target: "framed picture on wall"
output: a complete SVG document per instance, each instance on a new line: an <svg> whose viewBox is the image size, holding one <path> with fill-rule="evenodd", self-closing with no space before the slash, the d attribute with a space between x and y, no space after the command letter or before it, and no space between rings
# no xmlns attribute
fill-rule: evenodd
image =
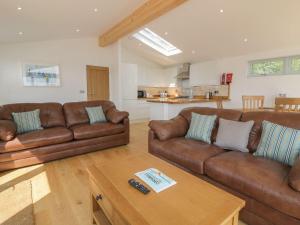
<svg viewBox="0 0 300 225"><path fill-rule="evenodd" d="M24 64L23 67L23 85L25 86L38 87L56 87L60 86L60 72L59 65L51 65L31 64Z"/></svg>

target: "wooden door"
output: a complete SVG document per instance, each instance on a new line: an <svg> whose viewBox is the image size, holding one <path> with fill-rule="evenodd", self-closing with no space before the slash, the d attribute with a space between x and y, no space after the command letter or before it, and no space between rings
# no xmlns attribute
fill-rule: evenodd
<svg viewBox="0 0 300 225"><path fill-rule="evenodd" d="M87 95L88 101L99 100L109 100L109 68L105 67L89 66L87 66Z"/></svg>

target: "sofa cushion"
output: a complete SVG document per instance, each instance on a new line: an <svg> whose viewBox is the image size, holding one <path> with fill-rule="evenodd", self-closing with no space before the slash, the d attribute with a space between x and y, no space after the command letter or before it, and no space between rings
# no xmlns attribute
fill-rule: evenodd
<svg viewBox="0 0 300 225"><path fill-rule="evenodd" d="M204 162L209 158L226 151L216 146L212 145L202 142L189 139L186 139L183 137L180 138L176 138L170 139L166 141L159 141L158 139L151 141L151 153L161 156L166 159L174 162L194 172L201 174L205 174L204 167Z"/></svg>
<svg viewBox="0 0 300 225"><path fill-rule="evenodd" d="M92 107L101 106L103 110L105 115L106 115L109 109L115 108L115 107L114 103L110 101L101 100L97 101L91 101L64 103L63 108L64 111L67 124L68 127L74 126L76 125L89 123L89 119L88 114L86 110L86 107Z"/></svg>
<svg viewBox="0 0 300 225"><path fill-rule="evenodd" d="M18 113L13 112L12 115L14 121L17 126L17 134L20 134L35 131L44 129L43 128L41 125L40 114L40 110L38 109L35 110L26 112L22 112Z"/></svg>
<svg viewBox="0 0 300 225"><path fill-rule="evenodd" d="M70 141L73 139L73 135L71 131L66 128L60 127L56 127L58 128L50 128L42 130L27 133L16 136L13 140L6 142L0 142L0 153L3 152L7 152L16 151L33 148L38 147L51 145L58 144Z"/></svg>
<svg viewBox="0 0 300 225"><path fill-rule="evenodd" d="M290 167L281 163L264 158L258 158L248 153L245 153L232 151L214 157L209 159L205 162L205 171L208 176L218 182L252 198L270 207L278 210L293 217L300 218L300 193L293 190L288 184L288 176L290 169Z"/></svg>
<svg viewBox="0 0 300 225"><path fill-rule="evenodd" d="M300 113L278 112L271 112L263 111L261 112L247 112L242 114L241 122L242 121L248 121L253 120L255 121L255 125L254 125L250 134L248 147L251 153L256 151L259 144L262 132L262 123L264 120L284 126L300 130Z"/></svg>
<svg viewBox="0 0 300 225"><path fill-rule="evenodd" d="M88 114L90 124L92 124L100 122L107 122L107 120L103 111L102 107L101 106L98 106L94 107L87 107L85 108Z"/></svg>
<svg viewBox="0 0 300 225"><path fill-rule="evenodd" d="M78 125L71 127L71 131L72 130L74 135L74 139L78 140L94 138L99 137L107 136L121 133L125 131L125 127L123 124L103 123L96 123L94 124L84 124Z"/></svg>
<svg viewBox="0 0 300 225"><path fill-rule="evenodd" d="M12 112L25 112L32 111L38 109L40 109L40 118L42 127L45 128L60 127L60 126L64 127L66 126L65 121L65 117L64 117L62 105L58 103L19 103L15 104L11 104L3 105L0 109L0 120L13 120L12 116Z"/></svg>
<svg viewBox="0 0 300 225"><path fill-rule="evenodd" d="M215 115L210 116L198 114L196 113L192 113L192 117L189 129L185 137L188 139L192 139L205 142L206 143L211 144L211 137L212 131L215 126L215 122L217 118L217 116Z"/></svg>

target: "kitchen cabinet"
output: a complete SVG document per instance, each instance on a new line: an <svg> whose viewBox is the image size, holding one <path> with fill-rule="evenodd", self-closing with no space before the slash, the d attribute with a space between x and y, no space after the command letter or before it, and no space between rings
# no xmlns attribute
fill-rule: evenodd
<svg viewBox="0 0 300 225"><path fill-rule="evenodd" d="M149 103L145 100L141 100L137 99L135 100L123 100L123 110L129 112L129 119L132 121L145 121L149 120L150 116L150 103Z"/></svg>

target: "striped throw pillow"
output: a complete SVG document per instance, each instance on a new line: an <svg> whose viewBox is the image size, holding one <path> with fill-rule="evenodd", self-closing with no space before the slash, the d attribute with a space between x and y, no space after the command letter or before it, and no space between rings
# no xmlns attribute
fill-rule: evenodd
<svg viewBox="0 0 300 225"><path fill-rule="evenodd" d="M40 116L40 111L41 110L37 109L33 111L32 111L16 113L14 111L12 114L13 119L17 126L17 133L20 134L34 131L43 129L41 125Z"/></svg>
<svg viewBox="0 0 300 225"><path fill-rule="evenodd" d="M192 139L202 141L211 144L211 137L212 131L214 127L217 117L216 115L210 116L202 115L194 113L192 113L192 117L189 129L186 136L187 139Z"/></svg>
<svg viewBox="0 0 300 225"><path fill-rule="evenodd" d="M255 156L260 156L265 157L293 166L295 160L299 157L300 151L300 130L298 130L286 127L266 121L263 121L263 128L261 140L259 144L257 152L254 153Z"/></svg>
<svg viewBox="0 0 300 225"><path fill-rule="evenodd" d="M101 106L96 106L98 107L87 107L85 108L88 114L89 120L90 120L90 124L92 124L100 122L107 122L105 115Z"/></svg>

